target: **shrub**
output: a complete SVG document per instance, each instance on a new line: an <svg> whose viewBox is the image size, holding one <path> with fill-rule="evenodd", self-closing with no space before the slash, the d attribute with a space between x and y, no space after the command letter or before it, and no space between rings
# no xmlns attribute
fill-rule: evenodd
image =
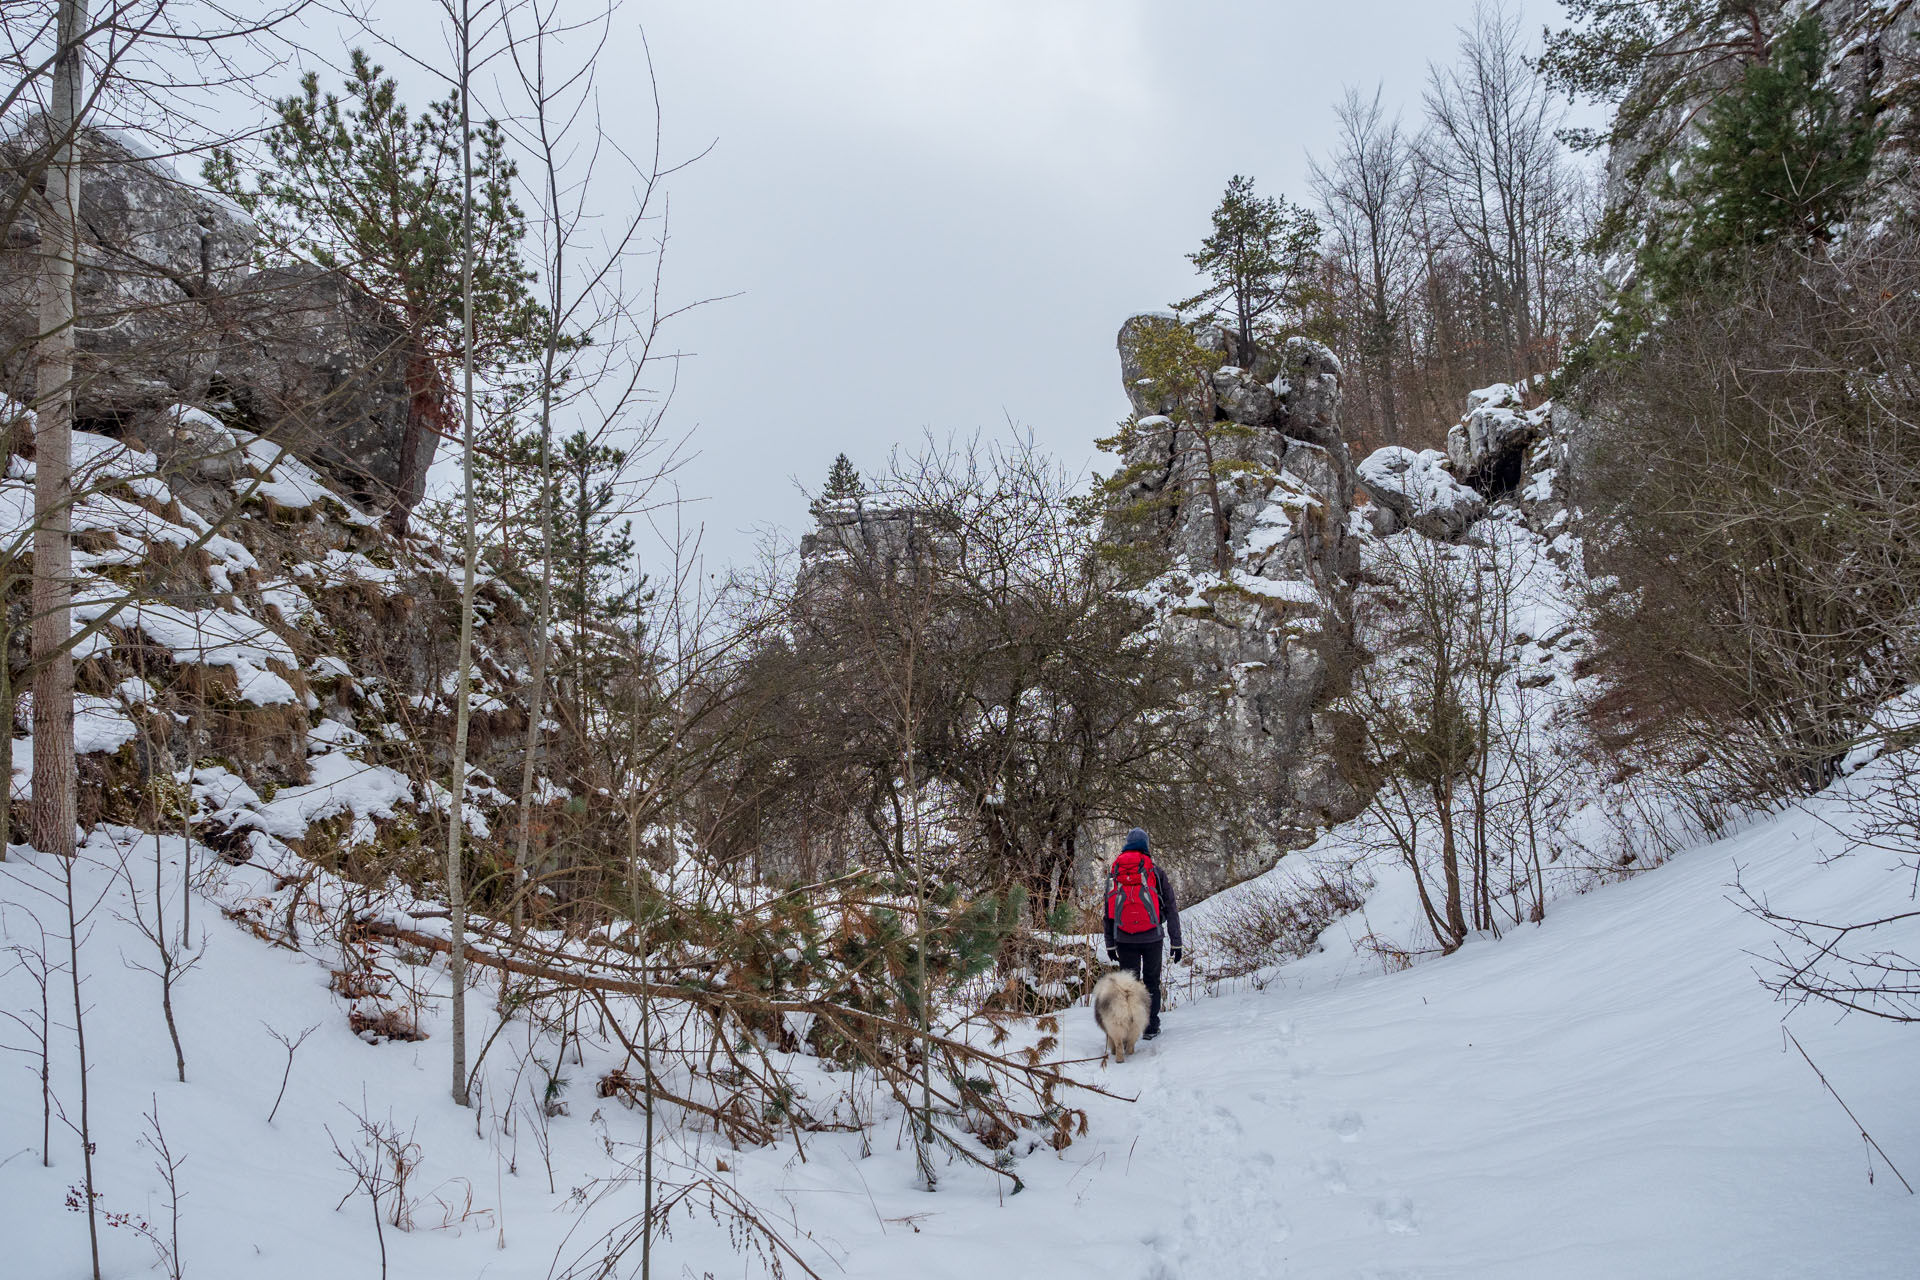
<svg viewBox="0 0 1920 1280"><path fill-rule="evenodd" d="M1319 871L1306 883L1253 882L1239 887L1214 912L1208 922L1205 941L1211 977L1239 977L1276 962L1304 957L1333 920L1364 905L1359 889L1349 876Z"/></svg>

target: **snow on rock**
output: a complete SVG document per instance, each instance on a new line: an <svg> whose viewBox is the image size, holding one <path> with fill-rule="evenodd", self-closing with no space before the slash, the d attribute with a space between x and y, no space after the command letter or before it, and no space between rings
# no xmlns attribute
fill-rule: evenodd
<svg viewBox="0 0 1920 1280"><path fill-rule="evenodd" d="M73 482L76 489L84 489L116 482L125 483L137 496L163 502L170 501L171 495L165 484L157 478L158 460L152 453L132 448L113 438L81 430L71 432Z"/></svg>
<svg viewBox="0 0 1920 1280"><path fill-rule="evenodd" d="M372 525L375 521L335 493L318 474L284 447L254 436L246 441L244 455L258 477L238 475L229 483L237 494L271 500L288 509L306 509L325 503L337 507L337 514L349 524Z"/></svg>
<svg viewBox="0 0 1920 1280"><path fill-rule="evenodd" d="M122 710L119 701L86 694L75 694L73 714L74 751L80 755L115 751L138 736L137 726Z"/></svg>
<svg viewBox="0 0 1920 1280"><path fill-rule="evenodd" d="M311 784L280 788L271 800L239 796L230 807L213 813L213 819L230 831L259 830L286 842L304 839L311 824L345 813L352 814L353 822L346 841L349 847L370 841L378 834L373 820L395 817L395 806L411 800L414 791L408 779L396 770L354 759L346 750L327 750L310 758Z"/></svg>
<svg viewBox="0 0 1920 1280"><path fill-rule="evenodd" d="M1376 504L1393 514L1398 523L1430 537L1452 541L1462 536L1473 522L1486 514L1486 502L1480 495L1458 481L1448 469L1448 458L1435 450L1416 451L1400 446L1384 446L1371 454L1356 468L1360 483Z"/></svg>
<svg viewBox="0 0 1920 1280"><path fill-rule="evenodd" d="M252 807L261 803L261 798L244 780L223 766L214 766L195 770L192 776L192 788L197 807L215 811Z"/></svg>
<svg viewBox="0 0 1920 1280"><path fill-rule="evenodd" d="M172 436L174 457L190 459L195 473L208 480L229 482L246 474L246 461L240 440L234 431L203 410L187 405L173 405L162 411L161 420Z"/></svg>
<svg viewBox="0 0 1920 1280"><path fill-rule="evenodd" d="M296 584L288 580L280 579L261 584L260 594L264 603L276 612L284 624L295 625L314 611L313 600Z"/></svg>
<svg viewBox="0 0 1920 1280"><path fill-rule="evenodd" d="M1317 610L1325 606L1324 597L1311 583L1297 579L1272 579L1235 569L1231 574L1176 572L1161 576L1131 595L1135 599L1153 610L1208 611L1222 595L1242 595L1276 603L1296 605Z"/></svg>
<svg viewBox="0 0 1920 1280"><path fill-rule="evenodd" d="M1529 409L1525 408L1520 388L1503 382L1469 393L1467 414L1448 430L1447 455L1455 476L1489 493L1505 493L1519 482L1525 450L1540 438L1551 416L1551 402Z"/></svg>
<svg viewBox="0 0 1920 1280"><path fill-rule="evenodd" d="M294 669L298 662L290 645L281 636L247 616L223 609L194 609L142 599L127 600L119 594L105 595L97 587L75 601L74 614L77 620L90 621L110 613L112 625L141 632L170 651L176 661L228 667L235 673L239 697L258 706L294 703L298 698L289 681L266 666L271 661Z"/></svg>
<svg viewBox="0 0 1920 1280"><path fill-rule="evenodd" d="M319 562L305 561L293 567L295 576L323 588L335 588L354 583L386 585L395 582L399 575L395 569L377 564L364 553L330 548Z"/></svg>

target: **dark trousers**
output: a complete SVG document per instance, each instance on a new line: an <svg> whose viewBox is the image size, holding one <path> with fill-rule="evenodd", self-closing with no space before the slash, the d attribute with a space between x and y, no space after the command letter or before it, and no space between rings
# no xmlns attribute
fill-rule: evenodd
<svg viewBox="0 0 1920 1280"><path fill-rule="evenodd" d="M1160 1020L1163 943L1159 939L1141 944L1118 942L1116 946L1119 965L1141 979L1149 991L1151 1003L1149 1029L1158 1029Z"/></svg>

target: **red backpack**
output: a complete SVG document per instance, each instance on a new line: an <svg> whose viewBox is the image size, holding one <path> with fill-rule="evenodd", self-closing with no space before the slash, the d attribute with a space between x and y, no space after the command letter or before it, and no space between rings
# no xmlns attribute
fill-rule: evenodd
<svg viewBox="0 0 1920 1280"><path fill-rule="evenodd" d="M1127 850L1117 857L1110 872L1107 899L1107 913L1115 922L1117 931L1124 933L1144 933L1159 928L1162 918L1162 909L1157 888L1157 877L1151 857L1145 851Z"/></svg>

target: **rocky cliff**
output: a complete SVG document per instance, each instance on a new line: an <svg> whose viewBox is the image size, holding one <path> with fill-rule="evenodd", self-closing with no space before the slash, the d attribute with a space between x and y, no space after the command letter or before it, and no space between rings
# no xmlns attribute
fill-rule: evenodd
<svg viewBox="0 0 1920 1280"><path fill-rule="evenodd" d="M1184 892L1197 898L1266 869L1287 849L1310 842L1317 828L1352 816L1365 800L1337 766L1353 727L1329 707L1353 641L1348 603L1365 513L1355 510L1355 470L1340 428L1342 369L1324 346L1297 337L1274 349L1242 350L1234 334L1215 327L1198 335L1222 363L1184 405L1173 405L1142 371L1141 346L1152 331L1178 322L1158 313L1133 316L1122 325L1117 339L1123 382L1138 424L1179 416L1164 429L1143 432L1125 462L1137 492L1157 496L1158 526L1147 534L1170 566L1142 592L1155 611L1157 642L1181 652L1215 689L1219 702L1213 722L1234 757L1252 762L1262 797L1255 825L1266 834L1251 843L1223 839L1211 847L1174 851ZM1227 424L1207 451L1188 444L1201 424ZM1221 572L1215 523L1224 515L1231 567ZM1091 839L1083 877L1096 873L1104 849Z"/></svg>
<svg viewBox="0 0 1920 1280"><path fill-rule="evenodd" d="M403 519L420 497L437 437L423 411L433 397L409 394L407 338L375 303L341 277L304 264L255 265L256 230L246 215L230 203L181 179L169 162L117 130L84 131L78 142L81 251L77 274L76 420L81 427L134 443L183 476L198 467L206 436L181 429L180 404L211 413L224 424L273 440L316 467L362 510ZM0 208L13 209L0 250L0 386L21 404L33 401L38 262L43 240L36 200L15 200L45 165L44 125L30 119L0 142Z"/></svg>

